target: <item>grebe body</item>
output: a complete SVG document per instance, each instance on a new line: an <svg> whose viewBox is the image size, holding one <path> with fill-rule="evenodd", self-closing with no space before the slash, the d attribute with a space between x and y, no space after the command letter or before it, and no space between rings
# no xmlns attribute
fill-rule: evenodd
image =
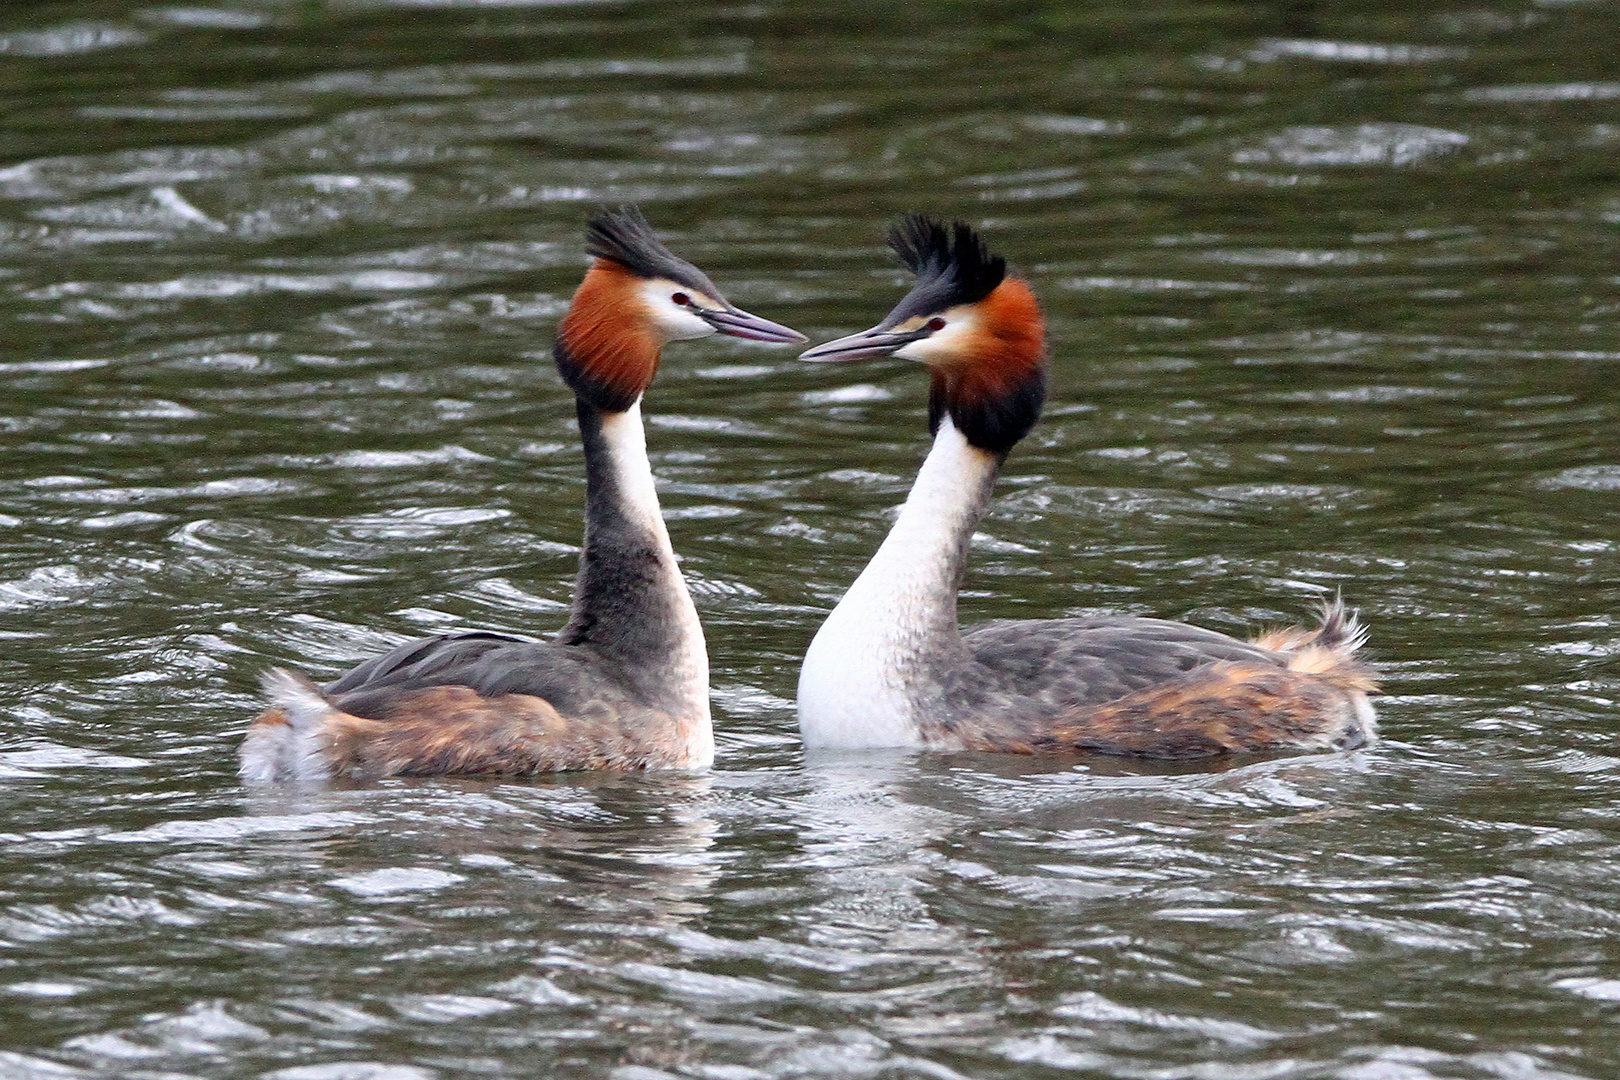
<svg viewBox="0 0 1620 1080"><path fill-rule="evenodd" d="M798 688L799 723L807 746L848 749L895 747L1028 753L1084 751L1172 759L1272 750L1332 750L1367 745L1375 736L1372 671L1353 656L1365 636L1356 618L1337 599L1327 604L1317 628L1281 630L1249 642L1183 623L1134 616L1001 622L963 635L957 624L957 599L971 540L1007 454L1037 420L1045 392L1044 324L1032 291L961 222L949 227L914 215L895 227L890 243L918 278L916 286L878 327L810 349L804 359L831 360L894 356L922 361L931 371L930 417L935 439L901 512L874 557L818 631L803 661Z"/></svg>
<svg viewBox="0 0 1620 1080"><path fill-rule="evenodd" d="M240 750L240 775L246 782L307 784L402 775L523 775L578 769L707 768L714 756L704 636L661 515L646 450L640 398L654 377L664 343L719 333L763 342L803 342L802 334L733 308L703 273L664 248L635 208L596 214L588 229L588 252L595 257L559 328L553 358L575 397L587 475L585 536L570 619L552 641L536 642L483 631L416 640L356 667L323 688L298 673L276 669L262 680L271 706L252 723Z"/></svg>

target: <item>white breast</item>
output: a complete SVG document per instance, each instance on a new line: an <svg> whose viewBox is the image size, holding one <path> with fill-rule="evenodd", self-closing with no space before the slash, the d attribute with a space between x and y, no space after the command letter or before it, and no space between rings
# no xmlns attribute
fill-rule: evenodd
<svg viewBox="0 0 1620 1080"><path fill-rule="evenodd" d="M897 520L879 550L816 634L801 668L798 692L799 723L806 746L854 749L923 745L917 717L935 667L932 653L956 633L957 578L968 540L982 512L1000 461L995 456L972 447L946 417Z"/></svg>
<svg viewBox="0 0 1620 1080"><path fill-rule="evenodd" d="M893 649L885 634L885 612L866 603L851 591L816 634L802 664L798 686L798 719L803 739L807 747L850 749L914 746L921 742L901 674L892 663Z"/></svg>

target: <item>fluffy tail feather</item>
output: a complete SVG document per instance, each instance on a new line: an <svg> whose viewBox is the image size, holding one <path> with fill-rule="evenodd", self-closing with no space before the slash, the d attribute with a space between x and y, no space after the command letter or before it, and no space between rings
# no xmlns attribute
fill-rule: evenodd
<svg viewBox="0 0 1620 1080"><path fill-rule="evenodd" d="M1256 644L1286 656L1288 669L1317 675L1345 690L1372 693L1378 689L1375 672L1371 666L1355 658L1355 653L1365 644L1367 633L1355 610L1347 607L1341 596L1336 594L1323 602L1319 626L1307 630L1296 626L1269 632L1257 639Z"/></svg>
<svg viewBox="0 0 1620 1080"><path fill-rule="evenodd" d="M325 698L316 684L300 673L277 667L261 675L261 686L271 706L253 722L239 752L239 776L245 783L311 785L323 783L331 777L321 731L327 719L339 711Z"/></svg>
<svg viewBox="0 0 1620 1080"><path fill-rule="evenodd" d="M273 668L261 674L261 689L271 703L271 707L282 712L287 723L300 733L309 733L316 729L333 707L327 702L317 685L304 674L284 668Z"/></svg>
<svg viewBox="0 0 1620 1080"><path fill-rule="evenodd" d="M1367 632L1359 617L1359 612L1346 606L1341 595L1336 593L1332 598L1323 602L1321 619L1313 643L1316 647L1338 651L1348 655L1360 649L1366 642Z"/></svg>

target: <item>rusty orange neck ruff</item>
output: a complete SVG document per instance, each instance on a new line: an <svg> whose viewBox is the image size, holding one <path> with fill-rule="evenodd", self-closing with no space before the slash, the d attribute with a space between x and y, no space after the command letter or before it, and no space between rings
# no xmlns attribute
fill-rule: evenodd
<svg viewBox="0 0 1620 1080"><path fill-rule="evenodd" d="M1009 277L974 307L975 330L959 361L942 363L933 368L930 392L930 429L937 431L941 418L947 414L973 447L1005 455L1037 422L1044 399L1046 362L1044 320L1033 292L1023 280Z"/></svg>
<svg viewBox="0 0 1620 1080"><path fill-rule="evenodd" d="M586 273L558 330L553 356L563 379L579 398L603 412L626 412L650 385L658 367L661 344L637 293L638 275L614 261L597 258Z"/></svg>

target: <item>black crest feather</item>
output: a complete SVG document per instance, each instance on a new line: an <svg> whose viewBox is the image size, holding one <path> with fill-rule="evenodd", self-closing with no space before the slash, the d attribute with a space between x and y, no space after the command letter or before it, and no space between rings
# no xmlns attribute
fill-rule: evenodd
<svg viewBox="0 0 1620 1080"><path fill-rule="evenodd" d="M975 303L985 298L1007 277L1006 259L991 254L979 234L968 224L957 220L949 225L921 214L913 213L904 216L890 228L888 240L890 246L917 278L914 288L889 317L897 322L910 317L938 312L954 306Z"/></svg>
<svg viewBox="0 0 1620 1080"><path fill-rule="evenodd" d="M645 278L667 278L721 300L721 295L704 273L692 264L675 255L657 239L638 206L626 205L616 210L600 209L588 221L586 250L591 256L612 261Z"/></svg>

